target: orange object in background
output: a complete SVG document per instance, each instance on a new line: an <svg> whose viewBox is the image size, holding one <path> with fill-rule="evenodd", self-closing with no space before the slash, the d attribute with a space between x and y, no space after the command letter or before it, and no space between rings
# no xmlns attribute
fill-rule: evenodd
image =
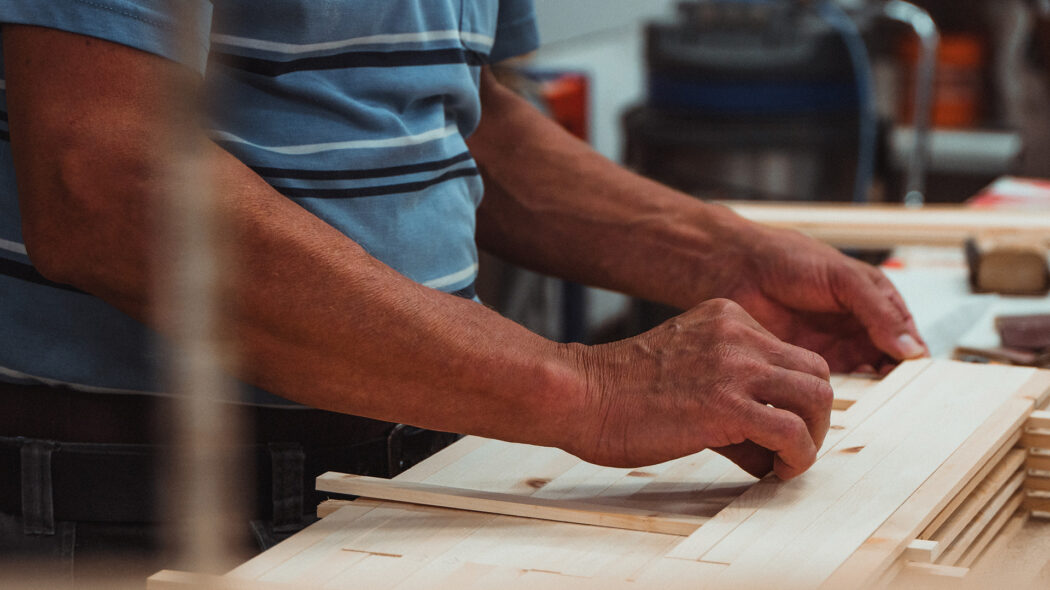
<svg viewBox="0 0 1050 590"><path fill-rule="evenodd" d="M565 73L543 83L541 94L547 106L550 116L575 136L585 141L589 140L588 125L589 114L588 104L589 98L587 77L581 74L573 73Z"/></svg>
<svg viewBox="0 0 1050 590"><path fill-rule="evenodd" d="M980 36L973 34L948 33L942 36L938 50L936 72L932 101L931 122L934 127L950 127L959 128L974 127L979 124L983 105L983 72L986 50L985 43ZM901 91L898 97L898 112L902 123L911 124L914 114L914 94L915 74L919 53L919 42L913 37L908 37L901 42L898 54L900 59L902 78Z"/></svg>

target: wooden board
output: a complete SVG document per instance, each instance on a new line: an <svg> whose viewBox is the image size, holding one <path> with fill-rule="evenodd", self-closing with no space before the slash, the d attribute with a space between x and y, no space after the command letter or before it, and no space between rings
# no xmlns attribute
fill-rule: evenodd
<svg viewBox="0 0 1050 590"><path fill-rule="evenodd" d="M1025 237L1036 243L1050 246L1050 215L1035 215L1022 211L973 209L955 205L929 205L919 208L911 208L900 205L859 205L795 203L749 202L730 201L723 203L745 218L769 225L797 230L838 247L889 248L902 245L962 246L966 239L984 235L1007 234L1016 237Z"/></svg>
<svg viewBox="0 0 1050 590"><path fill-rule="evenodd" d="M228 574L232 578L319 588L453 588L512 587L635 589L646 587L677 588L831 587L867 587L895 573L909 544L949 505L962 506L955 495L973 492L1009 454L1009 449L1035 405L1050 389L1050 373L1028 369L922 361L905 364L879 383L849 381L859 392L845 410L833 413L833 428L814 468L794 481L755 480L712 451L641 469L612 469L586 464L560 451L468 437L390 482L377 485L367 494L418 502L456 502L460 509L364 499L325 506L328 517ZM689 537L568 522L551 507L629 521L643 514L703 523ZM982 522L957 534L967 537L968 547L958 550L958 560L970 560L1018 497L1004 494L984 504ZM543 519L477 512L481 504L494 511L542 512ZM933 557L950 547L912 547Z"/></svg>

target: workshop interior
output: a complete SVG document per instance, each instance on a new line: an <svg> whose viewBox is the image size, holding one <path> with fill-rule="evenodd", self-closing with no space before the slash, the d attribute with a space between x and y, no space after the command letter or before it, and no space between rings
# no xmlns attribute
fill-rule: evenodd
<svg viewBox="0 0 1050 590"><path fill-rule="evenodd" d="M296 446L258 445L238 409L242 394L219 361L233 354L213 332L220 309L223 232L208 220L217 213L197 184L208 175L191 147L175 136L179 182L166 211L169 252L159 284L176 286L160 305L180 321L168 345L174 365L163 368L173 393L157 425L170 442L163 454L116 453L98 463L127 461L127 480L83 487L119 490L147 474L162 474L154 503L127 511L157 511L161 522L134 552L98 550L69 567L59 543L54 555L24 554L0 544L0 588L300 589L375 588L934 588L1050 588L1050 44L1050 0L535 0L540 49L492 66L498 79L596 151L634 172L758 222L802 232L883 270L911 310L931 357L902 364L887 374L832 375L835 397L830 432L811 473L789 482L748 476L712 450L644 469L599 468L561 451L393 424L349 450L317 455L304 465ZM684 310L539 274L482 252L476 297L500 314L553 341L597 345L644 333ZM76 445L42 448L16 443L0 457L24 478L90 480L93 467L76 467ZM71 512L105 534L121 535L113 509L67 499L48 509ZM33 533L43 546L75 532L14 488L2 493L51 521ZM265 518L242 499L257 480L267 482ZM305 477L314 492L307 507L293 500ZM213 399L236 402L217 412Z"/></svg>

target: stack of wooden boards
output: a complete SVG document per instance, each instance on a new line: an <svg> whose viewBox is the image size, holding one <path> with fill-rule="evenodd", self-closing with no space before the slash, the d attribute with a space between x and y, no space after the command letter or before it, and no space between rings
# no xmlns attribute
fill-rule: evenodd
<svg viewBox="0 0 1050 590"><path fill-rule="evenodd" d="M1050 372L1027 368L973 365L948 361L907 362L883 380L837 379L834 423L817 462L805 475L784 483L773 476L757 481L709 450L680 460L636 470L603 468L585 463L560 451L468 437L392 481L329 473L318 479L319 489L369 497L323 506L326 518L222 577L208 580L220 588L590 588L635 590L643 588L863 588L888 584L903 570L935 569L935 573L959 573L1004 526L1015 526L1026 513L1018 508L1045 509L1040 496L1028 497L1023 489L1050 481L1024 471L1045 457L1018 445L1045 445L1043 415L1033 413L1050 395ZM174 572L162 572L150 580L154 590L201 582Z"/></svg>

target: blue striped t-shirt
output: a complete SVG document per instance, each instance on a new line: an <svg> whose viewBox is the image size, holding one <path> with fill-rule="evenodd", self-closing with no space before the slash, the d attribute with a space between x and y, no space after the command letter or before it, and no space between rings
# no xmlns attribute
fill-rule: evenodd
<svg viewBox="0 0 1050 590"><path fill-rule="evenodd" d="M194 3L193 29L201 52L188 65L203 73L214 98L208 119L212 139L262 176L270 185L363 246L372 255L418 283L445 291L470 295L478 267L473 224L482 193L481 178L464 142L481 118L478 85L480 66L535 49L538 40L531 0L47 0L0 0L0 22L44 26L96 37L174 59L172 1ZM22 242L6 115L6 82L0 81L0 296L0 380L68 384L89 391L156 391L157 355L148 329L92 296L48 282L33 269ZM277 401L258 392L257 402Z"/></svg>

